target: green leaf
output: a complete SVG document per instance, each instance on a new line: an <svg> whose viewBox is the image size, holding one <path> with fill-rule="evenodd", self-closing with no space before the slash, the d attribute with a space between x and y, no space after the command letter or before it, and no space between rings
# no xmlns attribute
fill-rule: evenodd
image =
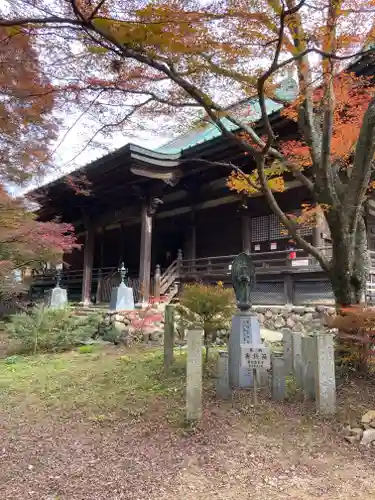
<svg viewBox="0 0 375 500"><path fill-rule="evenodd" d="M104 54L108 52L109 50L103 47L99 46L90 46L88 47L87 48L88 52L95 54Z"/></svg>

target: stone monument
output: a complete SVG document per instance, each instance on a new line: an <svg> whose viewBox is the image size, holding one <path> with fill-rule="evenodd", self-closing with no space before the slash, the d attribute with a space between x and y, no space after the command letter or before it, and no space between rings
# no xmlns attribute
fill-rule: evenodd
<svg viewBox="0 0 375 500"><path fill-rule="evenodd" d="M336 411L336 390L335 367L334 344L334 334L321 334L319 333L314 336L315 344L316 361L315 368L315 388L316 408L318 412L325 414L334 414Z"/></svg>
<svg viewBox="0 0 375 500"><path fill-rule="evenodd" d="M119 270L121 278L121 281L119 286L112 289L109 309L113 311L126 310L134 310L134 302L133 289L125 284L125 278L127 274L127 270L124 266L123 262Z"/></svg>
<svg viewBox="0 0 375 500"><path fill-rule="evenodd" d="M202 343L203 331L199 329L196 329L187 331L187 354L186 377L186 421L195 421L200 420L202 413Z"/></svg>
<svg viewBox="0 0 375 500"><path fill-rule="evenodd" d="M240 253L233 261L231 269L231 276L236 298L237 306L239 310L232 318L232 328L229 340L228 350L229 358L229 377L231 387L238 388L248 388L253 386L253 372L246 366L241 363L241 348L245 346L255 345L262 346L259 323L257 317L251 313L251 292L254 288L255 284L255 270L250 256L245 253Z"/></svg>
<svg viewBox="0 0 375 500"><path fill-rule="evenodd" d="M56 277L56 285L53 289L48 292L47 297L47 304L49 308L57 309L66 307L68 302L67 295L67 290L60 287L61 281L61 276L62 264L55 267L57 272Z"/></svg>
<svg viewBox="0 0 375 500"><path fill-rule="evenodd" d="M219 351L218 355L217 366L216 394L217 399L229 399L231 396L231 390L229 381L228 358L228 352L224 351Z"/></svg>

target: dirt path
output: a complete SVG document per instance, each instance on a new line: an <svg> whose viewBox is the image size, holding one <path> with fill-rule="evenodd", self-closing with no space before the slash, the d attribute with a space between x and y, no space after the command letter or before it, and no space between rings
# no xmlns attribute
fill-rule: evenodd
<svg viewBox="0 0 375 500"><path fill-rule="evenodd" d="M315 415L313 405L302 402L275 404L263 393L257 408L251 407L248 392L236 392L232 403L217 403L213 397L212 378L205 378L205 405L202 421L197 429L188 429L181 426L184 403L184 355L176 356L173 373L167 378L162 378L162 356L159 351L139 349L122 351L109 349L84 355L75 352L22 359L13 364L0 366L0 500L7 500L312 500L318 498L325 500L371 500L375 498L375 447L364 449L346 443L340 435L344 420L352 422L369 409L375 409L375 387L370 384L347 384L338 390L339 414L332 420L322 420Z"/></svg>
<svg viewBox="0 0 375 500"><path fill-rule="evenodd" d="M333 429L332 423L311 420L311 408L302 409L301 405L276 408L266 401L255 413L252 408L246 409L243 402L236 404L242 411L227 405L216 406L213 402L206 407L202 424L195 432L172 428L165 422L159 407L151 408L150 415L132 421L119 419L104 422L70 421L62 423L57 421L19 422L15 425L10 416L1 428L0 469L1 499L6 500L112 500L159 499L210 500L215 499L308 500L320 497L325 500L347 499L368 500L375 498L375 449L363 451L344 443Z"/></svg>

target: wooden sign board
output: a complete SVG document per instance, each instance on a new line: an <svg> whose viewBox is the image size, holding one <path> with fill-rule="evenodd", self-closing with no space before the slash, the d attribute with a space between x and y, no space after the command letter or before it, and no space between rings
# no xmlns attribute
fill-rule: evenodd
<svg viewBox="0 0 375 500"><path fill-rule="evenodd" d="M266 346L262 345L248 345L244 346L241 346L241 365L253 370L256 369L263 369L268 370L271 366L270 355L270 351Z"/></svg>

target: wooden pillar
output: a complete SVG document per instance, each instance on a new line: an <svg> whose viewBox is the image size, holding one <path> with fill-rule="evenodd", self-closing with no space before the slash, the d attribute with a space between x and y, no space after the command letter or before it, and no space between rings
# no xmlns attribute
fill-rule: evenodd
<svg viewBox="0 0 375 500"><path fill-rule="evenodd" d="M99 268L97 280L96 300L96 304L100 304L102 299L103 279L103 273L102 268L103 270L104 248L104 233L103 229L101 229L99 234L100 240L100 251Z"/></svg>
<svg viewBox="0 0 375 500"><path fill-rule="evenodd" d="M155 302L158 303L160 302L161 292L161 272L160 265L156 265L156 268L154 278L154 294L153 292Z"/></svg>
<svg viewBox="0 0 375 500"><path fill-rule="evenodd" d="M189 265L189 270L193 271L195 269L196 251L196 231L195 214L193 210L191 213L191 219L188 228L187 240L185 250L186 259L190 260Z"/></svg>
<svg viewBox="0 0 375 500"><path fill-rule="evenodd" d="M87 227L85 235L84 253L83 272L82 295L82 302L84 306L89 306L91 303L91 291L92 281L93 261L94 251L95 231L93 226L90 223Z"/></svg>
<svg viewBox="0 0 375 500"><path fill-rule="evenodd" d="M162 202L158 199L154 199L147 203L143 203L141 211L141 235L140 258L139 276L140 284L140 300L141 304L148 304L150 293L150 282L151 262L152 240L152 236L153 216L159 203Z"/></svg>
<svg viewBox="0 0 375 500"><path fill-rule="evenodd" d="M243 211L241 217L241 225L242 247L242 252L249 254L251 253L251 241L250 222L251 220L247 211Z"/></svg>

